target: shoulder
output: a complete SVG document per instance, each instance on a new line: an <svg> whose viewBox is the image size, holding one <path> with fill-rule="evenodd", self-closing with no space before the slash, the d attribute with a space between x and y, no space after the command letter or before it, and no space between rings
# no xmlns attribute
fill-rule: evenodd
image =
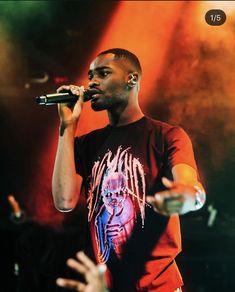
<svg viewBox="0 0 235 292"><path fill-rule="evenodd" d="M178 133L182 132L185 133L185 132L182 127L178 125L174 125L169 123L154 119L146 116L146 121L149 125L151 127L155 130L162 133L163 134Z"/></svg>
<svg viewBox="0 0 235 292"><path fill-rule="evenodd" d="M158 120L147 117L146 116L146 121L149 125L149 126L155 134L156 136L161 137L162 140L166 145L181 141L183 143L191 143L191 140L188 134L181 126L172 124Z"/></svg>

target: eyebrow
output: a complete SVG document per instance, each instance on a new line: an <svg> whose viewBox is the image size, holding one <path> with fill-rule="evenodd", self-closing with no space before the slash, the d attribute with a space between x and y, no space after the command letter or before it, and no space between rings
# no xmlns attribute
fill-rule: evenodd
<svg viewBox="0 0 235 292"><path fill-rule="evenodd" d="M104 69L111 69L111 67L107 66L100 66L102 67L98 67L93 70L89 70L88 73L89 76L93 71L100 71Z"/></svg>

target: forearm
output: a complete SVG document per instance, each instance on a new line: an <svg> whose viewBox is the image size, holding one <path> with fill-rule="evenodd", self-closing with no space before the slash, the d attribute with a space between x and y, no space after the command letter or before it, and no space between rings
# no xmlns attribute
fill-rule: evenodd
<svg viewBox="0 0 235 292"><path fill-rule="evenodd" d="M76 173L74 157L74 137L75 129L72 124L66 127L60 127L60 134L59 138L58 145L54 167L52 181L52 191L55 207L59 210L64 212L69 211L74 208L78 200L80 190L82 181L82 178Z"/></svg>

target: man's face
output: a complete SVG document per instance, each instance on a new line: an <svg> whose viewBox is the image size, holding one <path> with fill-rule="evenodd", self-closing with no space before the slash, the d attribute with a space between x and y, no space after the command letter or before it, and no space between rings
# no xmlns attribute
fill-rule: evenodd
<svg viewBox="0 0 235 292"><path fill-rule="evenodd" d="M114 54L106 54L97 57L90 65L90 69L88 73L89 81L89 88L92 94L92 98L91 103L92 109L96 111L105 110L111 110L116 108L120 106L125 107L128 102L128 95L127 84L128 76L127 63L125 59L114 59Z"/></svg>

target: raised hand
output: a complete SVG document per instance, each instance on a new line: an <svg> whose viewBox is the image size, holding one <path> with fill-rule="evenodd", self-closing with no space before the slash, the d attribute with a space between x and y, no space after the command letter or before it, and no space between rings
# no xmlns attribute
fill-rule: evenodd
<svg viewBox="0 0 235 292"><path fill-rule="evenodd" d="M82 110L84 97L84 88L82 85L81 87L73 85L64 85L60 87L57 90L58 93L63 91L64 90L69 91L73 94L78 96L79 97L76 103L60 104L58 104L58 110L60 118L60 121L63 126L66 126L72 124L76 127L77 122L79 117Z"/></svg>
<svg viewBox="0 0 235 292"><path fill-rule="evenodd" d="M71 259L73 258L68 259L67 264L70 268L79 273L83 275L86 282L85 283L77 280L58 278L56 282L58 286L71 289L75 291L88 292L108 292L107 287L106 289L105 282L104 273L106 270L106 265L97 265L88 257L82 252L78 252L76 255L76 259Z"/></svg>

